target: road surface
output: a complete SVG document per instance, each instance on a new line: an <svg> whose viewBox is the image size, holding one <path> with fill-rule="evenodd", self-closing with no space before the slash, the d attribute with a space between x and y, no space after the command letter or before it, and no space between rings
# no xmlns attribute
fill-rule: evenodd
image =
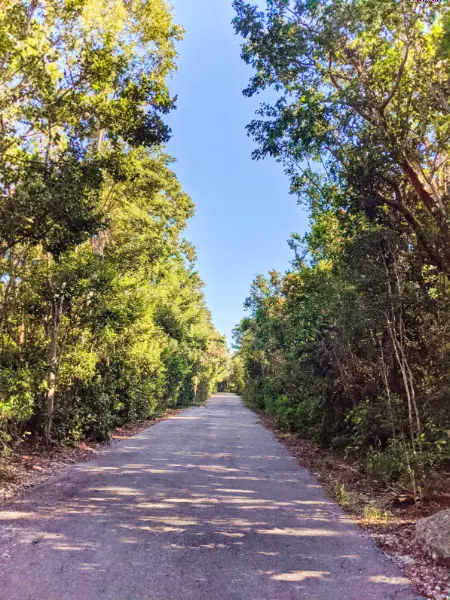
<svg viewBox="0 0 450 600"><path fill-rule="evenodd" d="M406 581L360 529L346 518L338 506L327 497L315 478L299 467L289 453L243 404L237 396L219 394L202 407L192 408L106 451L99 459L73 467L28 493L25 498L0 512L0 600L395 600L412 600Z"/></svg>

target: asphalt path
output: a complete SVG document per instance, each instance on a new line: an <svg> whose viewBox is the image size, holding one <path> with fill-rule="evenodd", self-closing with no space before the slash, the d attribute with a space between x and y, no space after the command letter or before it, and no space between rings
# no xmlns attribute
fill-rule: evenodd
<svg viewBox="0 0 450 600"><path fill-rule="evenodd" d="M234 395L219 394L203 407L192 408L143 432L103 453L99 459L70 468L34 489L17 502L0 511L0 600L409 600L413 598L401 573L325 493L315 477L299 466L286 449Z"/></svg>

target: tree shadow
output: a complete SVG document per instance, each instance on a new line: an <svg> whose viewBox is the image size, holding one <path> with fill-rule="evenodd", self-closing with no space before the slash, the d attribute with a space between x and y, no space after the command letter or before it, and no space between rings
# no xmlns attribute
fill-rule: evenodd
<svg viewBox="0 0 450 600"><path fill-rule="evenodd" d="M312 475L298 467L295 461L236 396L217 395L204 407L191 409L117 446L95 461L72 468L28 493L25 498L0 512L0 600L148 600L281 599L347 600L412 599L407 583L398 571L324 493Z"/></svg>

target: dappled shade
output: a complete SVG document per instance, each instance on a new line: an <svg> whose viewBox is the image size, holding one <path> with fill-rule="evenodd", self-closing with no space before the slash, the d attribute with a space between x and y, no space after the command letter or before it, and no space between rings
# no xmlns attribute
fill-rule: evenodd
<svg viewBox="0 0 450 600"><path fill-rule="evenodd" d="M324 493L313 477L301 468L236 396L218 395L203 408L192 409L159 424L112 449L99 459L75 468L29 494L27 498L1 513L2 535L0 593L2 600L26 598L30 589L45 600L126 599L131 597L137 600L237 598L294 598L374 600L381 598L408 598L405 580L361 532Z"/></svg>

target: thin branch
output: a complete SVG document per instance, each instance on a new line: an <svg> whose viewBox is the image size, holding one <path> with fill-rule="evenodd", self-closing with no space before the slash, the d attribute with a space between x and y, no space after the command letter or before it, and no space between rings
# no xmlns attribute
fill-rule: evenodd
<svg viewBox="0 0 450 600"><path fill-rule="evenodd" d="M391 91L382 103L379 109L381 115L384 116L384 112L386 108L389 104L398 90L403 76L406 64L409 54L409 46L407 46L406 51L395 82L393 87Z"/></svg>

